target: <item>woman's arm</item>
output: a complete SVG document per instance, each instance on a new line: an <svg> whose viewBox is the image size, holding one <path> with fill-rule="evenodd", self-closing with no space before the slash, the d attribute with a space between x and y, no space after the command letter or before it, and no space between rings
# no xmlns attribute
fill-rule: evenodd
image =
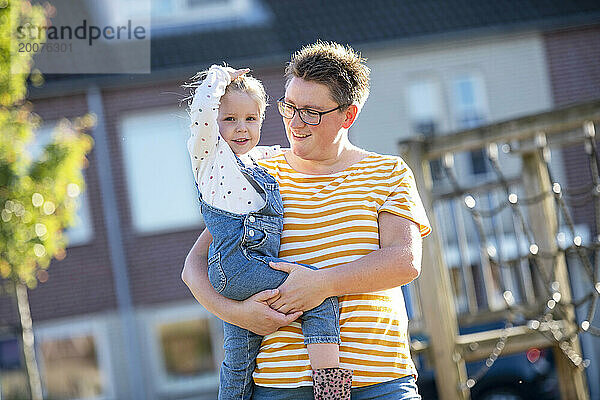
<svg viewBox="0 0 600 400"><path fill-rule="evenodd" d="M379 217L379 227L380 249L349 263L332 268L317 270L313 270L291 263L273 263L272 267L289 273L289 277L279 288L279 295L269 302L271 306L281 312L288 312L296 310L309 310L320 304L326 297L358 293L365 293L388 289L406 284L418 277L421 267L422 243L421 235L417 224L407 219L388 212L380 212ZM311 282L310 286L305 282Z"/></svg>
<svg viewBox="0 0 600 400"><path fill-rule="evenodd" d="M208 248L212 241L212 237L209 231L205 229L195 243L186 258L181 277L199 303L212 313L222 320L249 330L262 336L275 332L278 328L288 325L300 316L301 312L292 313L288 315L275 311L268 306L267 301L279 293L277 289L264 291L257 294L242 302L229 299L216 292L208 280L208 266L207 262Z"/></svg>

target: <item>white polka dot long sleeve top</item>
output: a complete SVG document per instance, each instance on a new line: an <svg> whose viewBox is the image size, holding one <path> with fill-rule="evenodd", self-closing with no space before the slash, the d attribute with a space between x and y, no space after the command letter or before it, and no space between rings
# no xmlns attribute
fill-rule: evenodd
<svg viewBox="0 0 600 400"><path fill-rule="evenodd" d="M237 214L245 214L253 211L257 211L264 206L265 201L259 192L253 187L242 173L233 152L227 143L220 136L217 122L220 99L224 94L227 86L230 82L230 75L225 67L213 65L199 87L196 88L189 112L191 120L191 134L188 140L187 145L190 156L194 178L204 201L214 207ZM276 154L282 153L279 146L258 146L239 158L246 164L251 163L251 158L258 159L269 158Z"/></svg>

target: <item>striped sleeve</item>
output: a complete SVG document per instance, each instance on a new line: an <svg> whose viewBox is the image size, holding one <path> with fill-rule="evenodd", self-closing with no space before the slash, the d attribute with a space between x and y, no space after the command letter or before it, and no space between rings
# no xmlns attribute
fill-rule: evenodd
<svg viewBox="0 0 600 400"><path fill-rule="evenodd" d="M419 194L417 190L415 179L411 170L405 162L401 158L397 158L397 162L393 169L392 176L394 180L393 188L383 205L379 208L378 212L388 212L410 220L419 225L421 236L424 237L431 233L431 226L427 216Z"/></svg>

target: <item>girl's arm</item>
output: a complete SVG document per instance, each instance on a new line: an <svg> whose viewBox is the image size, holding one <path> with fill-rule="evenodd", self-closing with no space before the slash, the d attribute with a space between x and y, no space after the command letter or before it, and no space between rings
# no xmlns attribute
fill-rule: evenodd
<svg viewBox="0 0 600 400"><path fill-rule="evenodd" d="M207 262L208 248L212 240L210 233L206 228L197 240L186 258L181 277L199 303L212 313L222 320L249 330L263 336L274 332L282 326L286 326L298 318L302 313L298 312L287 315L273 310L267 305L267 301L278 294L278 290L267 290L259 293L244 301L237 301L226 298L215 291L208 279L208 266Z"/></svg>
<svg viewBox="0 0 600 400"><path fill-rule="evenodd" d="M209 70L205 78L195 91L192 102L189 109L189 113L191 120L190 130L191 134L188 140L187 145L191 161L193 174L197 185L200 185L199 178L203 170L214 156L215 149L219 136L217 121L220 99L223 95L227 86L231 81L230 68L213 65Z"/></svg>

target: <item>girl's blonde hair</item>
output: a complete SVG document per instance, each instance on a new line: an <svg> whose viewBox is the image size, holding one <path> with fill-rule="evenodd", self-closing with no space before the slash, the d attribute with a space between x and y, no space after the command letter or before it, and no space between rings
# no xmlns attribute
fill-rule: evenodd
<svg viewBox="0 0 600 400"><path fill-rule="evenodd" d="M268 106L268 97L261 81L247 74L245 74L235 79L226 87L225 94L235 91L247 94L258 104L261 121L264 120L266 107ZM210 70L204 70L197 73L191 78L191 82L183 85L183 87L190 88L196 88L200 86ZM193 99L194 92L188 98L190 106Z"/></svg>

